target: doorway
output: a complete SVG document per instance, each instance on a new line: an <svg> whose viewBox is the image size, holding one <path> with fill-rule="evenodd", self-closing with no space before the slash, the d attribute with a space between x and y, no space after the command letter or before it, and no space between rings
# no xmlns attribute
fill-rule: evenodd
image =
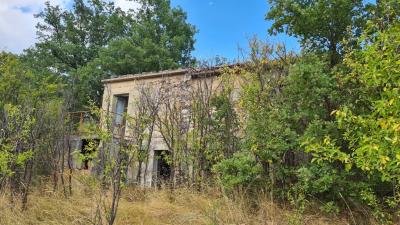
<svg viewBox="0 0 400 225"><path fill-rule="evenodd" d="M154 153L154 170L155 180L158 187L161 183L163 183L168 182L171 176L171 166L169 162L170 152L166 150L155 150Z"/></svg>

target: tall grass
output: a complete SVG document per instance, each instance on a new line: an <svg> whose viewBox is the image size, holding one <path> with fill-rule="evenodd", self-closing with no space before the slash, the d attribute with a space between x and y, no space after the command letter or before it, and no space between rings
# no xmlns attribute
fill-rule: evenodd
<svg viewBox="0 0 400 225"><path fill-rule="evenodd" d="M238 193L228 197L218 190L212 189L201 193L188 189L167 190L140 189L129 186L124 192L119 207L116 224L167 225L195 225L199 224L210 225L242 225L261 224L265 225L282 224L350 224L346 216L339 217L324 215L317 211L300 214L284 205L270 202L266 196L261 194L258 198L250 200L243 194ZM98 189L97 185L88 175L76 177L74 185L74 194L66 198L61 191L53 193L51 185L41 185L35 188L30 195L28 209L22 212L18 205L10 204L6 191L0 195L0 224L12 225L49 224L59 225L68 224L93 224L99 200Z"/></svg>

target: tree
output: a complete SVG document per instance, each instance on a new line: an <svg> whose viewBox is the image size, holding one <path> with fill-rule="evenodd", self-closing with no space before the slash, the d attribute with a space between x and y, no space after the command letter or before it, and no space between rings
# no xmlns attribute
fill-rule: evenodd
<svg viewBox="0 0 400 225"><path fill-rule="evenodd" d="M399 51L400 37L400 18L395 16L383 23L381 19L371 24L359 40L359 42L364 44L362 49L354 50L346 54L344 62L347 69L338 74L340 89L344 90L352 96L340 105L338 109L333 112L335 119L334 124L339 135L325 134L315 134L313 140L306 143L306 149L313 154L315 163L328 163L356 175L356 180L349 178L353 184L363 185L357 197L374 209L374 216L382 223L390 219L389 215L382 212L382 207L391 208L398 211L400 188L400 147L399 143L400 111L399 91L400 77Z"/></svg>
<svg viewBox="0 0 400 225"><path fill-rule="evenodd" d="M348 31L349 27L353 34L359 35L365 22L366 10L361 0L350 1L346 0L313 0L309 1L295 0L268 0L272 7L266 16L266 20L275 20L269 30L270 35L284 32L299 38L302 45L306 48L314 51L323 52L328 52L331 66L333 66L339 62L342 54L342 41L352 33Z"/></svg>
<svg viewBox="0 0 400 225"><path fill-rule="evenodd" d="M188 23L186 13L180 8L171 8L169 0L137 0L142 6L134 16L134 21L128 32L128 36L112 41L108 46L100 51L98 59L93 62L97 67L100 66L102 71L108 76L113 75L120 75L162 70L173 69L180 67L187 67L194 64L194 60L191 55L191 52L194 48L194 37L196 30L194 26Z"/></svg>
<svg viewBox="0 0 400 225"><path fill-rule="evenodd" d="M76 71L98 57L99 50L105 46L112 40L125 35L128 28L132 22L132 18L120 9L115 7L113 3L100 0L74 0L72 4L72 9L64 9L59 6L54 6L47 2L43 11L35 16L43 20L36 25L38 41L34 47L26 50L23 59L37 75L44 74L54 74L61 81L68 86L63 94L67 104L74 110L80 109L87 105L87 97L82 100L76 100L81 98L81 93L86 97L87 93L94 88L96 93L101 91L97 86L86 86L79 84L84 78ZM89 82L100 77L89 76Z"/></svg>
<svg viewBox="0 0 400 225"><path fill-rule="evenodd" d="M80 68L77 73L79 85L79 90L84 90L77 94L81 100L85 102L90 98L99 104L101 99L102 87L101 80L113 76L171 69L193 65L194 61L190 53L194 48L194 37L196 30L194 26L188 23L186 13L180 8L171 8L169 0L159 0L155 1L147 0L140 0L141 7L136 14L128 31L128 35L117 39L110 42L107 47L103 48L99 51L99 56L85 66Z"/></svg>
<svg viewBox="0 0 400 225"><path fill-rule="evenodd" d="M195 27L187 22L186 13L180 8L172 8L169 0L137 0L142 7L136 12L125 12L106 1L96 0L85 1L81 0L74 0L72 10L65 10L47 3L44 11L37 15L43 22L37 25L39 41L34 48L26 51L26 59L36 70L56 73L70 88L73 101L72 108L80 109L87 105L88 99L100 104L103 87L100 81L111 76L163 70L193 65L194 61L190 53L194 48L194 35L196 31Z"/></svg>
<svg viewBox="0 0 400 225"><path fill-rule="evenodd" d="M69 73L71 70L75 70L85 65L96 57L100 48L105 46L112 40L125 34L130 21L128 16L119 8L115 8L113 3L109 3L101 0L91 0L87 1L81 0L74 0L72 6L72 10L63 9L58 6L53 6L48 2L45 3L45 9L35 16L43 20L36 25L37 30L38 42L33 49L29 49L26 53L41 56L43 64L40 66L50 67L59 74Z"/></svg>
<svg viewBox="0 0 400 225"><path fill-rule="evenodd" d="M194 48L194 37L196 30L194 26L188 23L186 13L180 8L171 8L169 0L137 0L142 5L135 16L135 22L129 31L129 37L117 40L110 43L109 47L104 49L100 54L100 60L105 71L114 75L119 75L131 73L136 73L152 71L157 71L193 65L194 61L190 53Z"/></svg>
<svg viewBox="0 0 400 225"><path fill-rule="evenodd" d="M22 203L22 208L26 209L30 185L36 174L48 174L59 170L59 164L64 165L64 162L60 162L54 170L41 173L43 171L34 171L38 168L49 168L46 162L39 160L44 158L56 161L53 157L64 157L62 148L45 146L50 148L43 148L44 143L56 142L60 143L59 132L62 126L55 125L59 118L50 117L49 114L55 115L58 109L62 109L62 101L58 96L58 92L60 87L52 78L44 75L40 76L30 71L28 66L22 62L19 57L8 53L0 53L0 161L0 189L9 184L12 200L16 197L21 197ZM51 152L56 154L50 155L46 154Z"/></svg>
<svg viewBox="0 0 400 225"><path fill-rule="evenodd" d="M394 0L377 0L376 3L376 8L375 12L374 21L377 25L377 28L382 31L383 30L389 26L394 22L399 20L400 18L400 5L398 1Z"/></svg>

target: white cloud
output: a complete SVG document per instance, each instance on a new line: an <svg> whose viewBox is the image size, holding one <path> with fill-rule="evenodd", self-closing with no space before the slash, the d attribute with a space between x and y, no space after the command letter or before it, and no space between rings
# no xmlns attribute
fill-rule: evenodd
<svg viewBox="0 0 400 225"><path fill-rule="evenodd" d="M35 41L36 33L35 26L39 19L34 18L34 14L38 13L44 6L44 2L47 0L0 0L0 50L4 50L9 51L16 53L21 53L23 49L27 48L33 45ZM65 6L68 0L51 0L51 5L58 5Z"/></svg>
<svg viewBox="0 0 400 225"><path fill-rule="evenodd" d="M21 53L25 49L33 46L36 40L36 30L35 26L40 19L34 18L34 14L39 12L43 9L44 3L48 0L0 0L0 51L3 50L10 51L14 53ZM139 6L138 2L126 0L115 0L115 5L126 11L130 9L137 9ZM51 5L60 5L61 7L65 7L73 0L50 0Z"/></svg>

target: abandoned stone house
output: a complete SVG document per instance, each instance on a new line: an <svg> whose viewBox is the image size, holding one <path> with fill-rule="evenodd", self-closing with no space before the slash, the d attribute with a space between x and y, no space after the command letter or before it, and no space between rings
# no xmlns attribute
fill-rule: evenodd
<svg viewBox="0 0 400 225"><path fill-rule="evenodd" d="M179 114L180 119L185 120L189 113L192 102L191 98L197 93L202 98L209 98L212 93L218 91L222 87L221 68L212 68L210 69L180 69L149 73L126 75L108 79L102 81L104 88L102 107L103 112L109 112L113 115L112 119L115 126L123 127L123 136L129 137L132 133L132 129L129 125L129 121L122 115L127 115L133 117L137 116L140 110L141 104L146 103L149 110L144 112L152 115L151 110L157 109L159 115L162 110L165 116L169 114L177 116ZM147 132L152 133L148 149L148 157L145 163L137 163L128 170L128 180L135 182L148 187L153 186L161 180L168 179L171 175L171 167L166 161L165 156L169 154L171 148L157 126ZM86 139L82 139L74 145L83 151ZM88 162L83 161L78 167L88 169ZM179 109L172 109L172 105L178 105ZM189 165L186 170L192 170Z"/></svg>

